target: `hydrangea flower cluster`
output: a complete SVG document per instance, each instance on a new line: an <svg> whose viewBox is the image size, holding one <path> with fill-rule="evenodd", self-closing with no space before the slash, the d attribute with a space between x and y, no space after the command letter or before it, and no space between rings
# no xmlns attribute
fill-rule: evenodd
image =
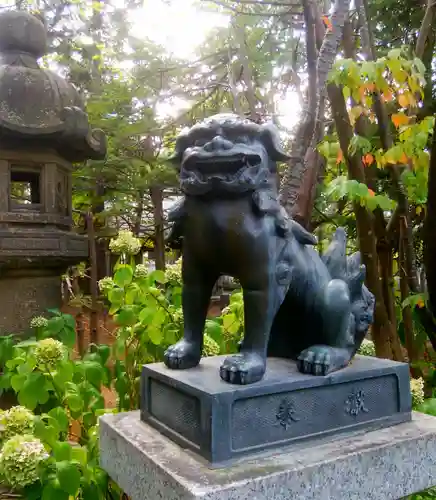
<svg viewBox="0 0 436 500"><path fill-rule="evenodd" d="M48 458L49 456L40 440L30 435L16 435L5 442L0 454L0 473L4 478L6 483L14 489L20 489L26 486L34 483L39 479L38 468L41 462Z"/></svg>
<svg viewBox="0 0 436 500"><path fill-rule="evenodd" d="M422 378L414 379L412 378L410 382L410 386L412 398L412 406L414 407L418 406L423 403L424 403L424 381Z"/></svg>
<svg viewBox="0 0 436 500"><path fill-rule="evenodd" d="M58 363L64 358L66 352L63 344L59 341L52 338L48 338L42 340L37 343L35 350L35 354L37 361L39 365L44 365L48 368L55 368Z"/></svg>
<svg viewBox="0 0 436 500"><path fill-rule="evenodd" d="M376 355L374 343L370 340L366 339L364 339L359 349L358 350L358 354L365 356L372 356L374 357Z"/></svg>
<svg viewBox="0 0 436 500"><path fill-rule="evenodd" d="M33 318L32 318L30 322L31 329L32 328L43 328L47 326L48 324L48 319L42 316L37 316Z"/></svg>
<svg viewBox="0 0 436 500"><path fill-rule="evenodd" d="M0 413L0 436L2 440L7 440L16 435L21 435L30 434L33 432L34 422L34 415L27 408L20 406L15 406L7 410Z"/></svg>
<svg viewBox="0 0 436 500"><path fill-rule="evenodd" d="M174 264L167 264L165 273L166 273L167 280L173 282L181 283L182 279L182 258L180 257Z"/></svg>
<svg viewBox="0 0 436 500"><path fill-rule="evenodd" d="M204 335L204 341L202 355L206 357L211 356L215 356L220 354L220 347L218 343L208 335Z"/></svg>
<svg viewBox="0 0 436 500"><path fill-rule="evenodd" d="M112 277L107 276L99 280L98 285L101 292L101 293L106 294L111 290L114 288L115 284Z"/></svg>
<svg viewBox="0 0 436 500"><path fill-rule="evenodd" d="M116 238L112 239L109 245L111 251L116 254L121 254L134 255L138 254L141 249L141 241L133 235L132 231L125 230L121 230Z"/></svg>
<svg viewBox="0 0 436 500"><path fill-rule="evenodd" d="M148 273L149 270L147 265L145 264L137 264L135 268L135 272L134 273L135 277L139 278L143 278L147 277Z"/></svg>

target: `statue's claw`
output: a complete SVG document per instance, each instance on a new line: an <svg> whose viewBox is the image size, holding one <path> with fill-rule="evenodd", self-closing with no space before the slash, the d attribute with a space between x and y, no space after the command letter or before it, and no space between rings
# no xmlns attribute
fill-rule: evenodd
<svg viewBox="0 0 436 500"><path fill-rule="evenodd" d="M338 348L322 345L316 345L303 350L297 358L297 364L298 368L301 373L310 374L318 376L324 376L347 366L351 358L350 352L346 349Z"/></svg>
<svg viewBox="0 0 436 500"><path fill-rule="evenodd" d="M225 359L220 368L220 375L223 380L233 384L244 385L254 383L262 379L266 369L266 361L260 354L249 352L244 352Z"/></svg>
<svg viewBox="0 0 436 500"><path fill-rule="evenodd" d="M164 354L164 361L167 367L174 369L187 369L195 367L199 364L201 357L201 346L194 342L191 342L183 339L178 342L167 349Z"/></svg>

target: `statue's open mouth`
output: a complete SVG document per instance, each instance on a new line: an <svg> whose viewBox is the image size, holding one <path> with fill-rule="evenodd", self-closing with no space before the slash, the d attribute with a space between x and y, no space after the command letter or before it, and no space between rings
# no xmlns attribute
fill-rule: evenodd
<svg viewBox="0 0 436 500"><path fill-rule="evenodd" d="M261 156L254 153L244 153L222 154L212 153L208 154L195 152L188 156L183 162L180 177L182 189L185 193L199 195L215 191L231 193L240 193L252 190L267 178L269 174L268 168L263 165Z"/></svg>
<svg viewBox="0 0 436 500"><path fill-rule="evenodd" d="M183 168L187 170L195 170L203 176L212 176L218 174L225 176L230 175L236 175L240 170L260 164L262 160L260 156L256 154L241 154L225 156L223 155L214 155L209 157L202 154L192 154L183 162Z"/></svg>

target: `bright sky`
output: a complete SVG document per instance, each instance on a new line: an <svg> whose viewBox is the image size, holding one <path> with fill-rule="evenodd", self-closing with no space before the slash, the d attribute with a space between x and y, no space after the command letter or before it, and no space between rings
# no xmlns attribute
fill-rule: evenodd
<svg viewBox="0 0 436 500"><path fill-rule="evenodd" d="M132 35L139 38L144 35L162 45L176 56L194 60L194 51L203 41L210 29L219 26L225 26L229 23L227 16L212 12L199 11L194 5L194 0L144 0L144 7L138 11L132 12L131 19L133 23ZM287 97L279 103L278 108L280 120L284 127L290 129L297 123L299 116L299 101L294 93L290 93ZM160 109L161 113L178 114L176 109Z"/></svg>

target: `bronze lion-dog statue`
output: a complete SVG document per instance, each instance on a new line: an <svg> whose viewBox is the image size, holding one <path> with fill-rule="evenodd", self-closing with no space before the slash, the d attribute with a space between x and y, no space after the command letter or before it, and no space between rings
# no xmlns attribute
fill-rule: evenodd
<svg viewBox="0 0 436 500"><path fill-rule="evenodd" d="M244 334L239 353L226 358L220 368L221 379L234 384L250 384L260 380L265 373L267 356L287 358L296 360L299 371L306 374L325 375L347 366L362 342L373 319L374 297L364 284L365 268L361 263L360 254L346 255L346 234L342 228L338 229L329 248L322 257L314 248L316 238L288 216L278 200L277 163L289 159L281 147L277 129L271 124L260 125L232 114L219 114L204 120L178 136L171 161L178 167L183 198L171 211L169 218L173 225L169 240L182 242L182 262L184 331L183 338L165 351L165 364L172 369L187 369L197 366L201 359L204 327L213 286L220 275L228 275L237 278L243 288L244 308Z"/></svg>

